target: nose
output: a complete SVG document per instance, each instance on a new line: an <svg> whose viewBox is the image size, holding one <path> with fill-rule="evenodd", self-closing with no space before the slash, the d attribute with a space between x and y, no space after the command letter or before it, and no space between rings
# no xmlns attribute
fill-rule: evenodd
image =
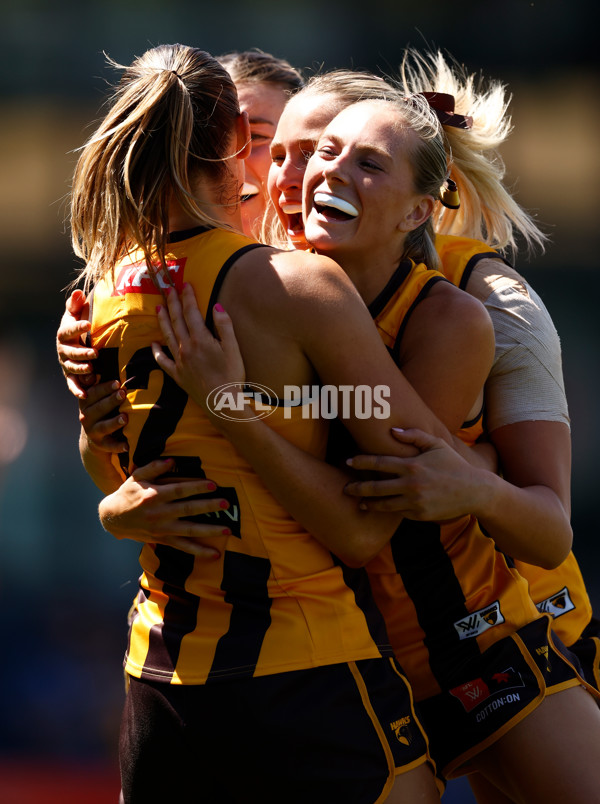
<svg viewBox="0 0 600 804"><path fill-rule="evenodd" d="M323 177L329 180L336 180L343 183L346 181L346 171L345 169L346 161L343 154L338 154L337 156L321 161L321 170Z"/></svg>
<svg viewBox="0 0 600 804"><path fill-rule="evenodd" d="M306 167L306 161L295 160L290 157L286 157L284 161L279 167L277 171L276 183L278 188L283 191L288 191L294 189L301 189Z"/></svg>

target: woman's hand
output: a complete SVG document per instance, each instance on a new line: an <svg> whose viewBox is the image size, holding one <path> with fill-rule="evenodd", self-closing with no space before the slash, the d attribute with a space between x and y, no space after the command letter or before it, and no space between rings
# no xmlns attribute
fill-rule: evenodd
<svg viewBox="0 0 600 804"><path fill-rule="evenodd" d="M91 324L87 317L89 313L85 294L80 290L75 290L67 300L56 338L57 356L69 389L73 395L80 399L85 399L87 389L96 382L93 364L89 362L97 357L97 351L82 344L81 337L90 330Z"/></svg>
<svg viewBox="0 0 600 804"><path fill-rule="evenodd" d="M207 398L212 391L221 386L231 385L241 390L245 379L245 369L231 319L218 303L212 310L218 339L213 336L206 326L197 304L193 288L185 283L180 299L175 289L169 289L167 296L168 308L158 307L159 324L172 359L167 356L159 344L152 344L154 357L160 367L168 374L210 415L210 410L207 406Z"/></svg>
<svg viewBox="0 0 600 804"><path fill-rule="evenodd" d="M171 482L159 482L161 477L173 467L173 459L161 459L136 469L120 488L102 500L99 507L100 520L104 529L118 538L128 538L139 542L167 545L207 560L213 560L221 556L218 549L202 543L202 538L231 535L231 531L220 524L207 524L188 521L187 517L216 512L221 512L229 507L228 501L218 496L194 500L194 495L205 495L217 490L216 483L206 479Z"/></svg>
<svg viewBox="0 0 600 804"><path fill-rule="evenodd" d="M94 386L88 389L85 397L79 399L79 419L89 444L94 448L100 451L112 453L121 453L128 450L128 444L122 433L122 428L127 422L127 415L119 412L119 406L125 397L125 392L118 381L109 381Z"/></svg>
<svg viewBox="0 0 600 804"><path fill-rule="evenodd" d="M393 475L390 479L358 481L347 484L344 493L362 498L360 507L364 510L401 512L406 518L421 521L440 521L475 512L480 502L480 495L485 493L485 485L482 481L482 472L475 469L442 439L430 435L418 429L402 430L393 429L392 433L399 442L412 445L419 449L420 454L411 458L371 455L358 455L346 462L354 469L381 472Z"/></svg>

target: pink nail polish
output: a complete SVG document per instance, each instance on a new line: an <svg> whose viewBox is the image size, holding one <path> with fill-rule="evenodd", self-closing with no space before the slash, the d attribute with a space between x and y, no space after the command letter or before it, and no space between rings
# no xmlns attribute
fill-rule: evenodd
<svg viewBox="0 0 600 804"><path fill-rule="evenodd" d="M218 312L225 312L224 308L222 306L220 303L218 303L214 305L214 310L216 310Z"/></svg>
<svg viewBox="0 0 600 804"><path fill-rule="evenodd" d="M231 530L227 528L225 529L223 529L222 534L226 536L231 535Z"/></svg>
<svg viewBox="0 0 600 804"><path fill-rule="evenodd" d="M222 509L225 509L229 507L229 503L225 500L223 500L219 503L219 507Z"/></svg>
<svg viewBox="0 0 600 804"><path fill-rule="evenodd" d="M213 482L209 482L207 485L207 489L208 491L212 491L216 490L217 487L215 483Z"/></svg>

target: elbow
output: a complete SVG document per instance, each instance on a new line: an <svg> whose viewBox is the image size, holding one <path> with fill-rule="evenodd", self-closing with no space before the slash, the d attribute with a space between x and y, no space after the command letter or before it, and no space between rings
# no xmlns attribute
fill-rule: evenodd
<svg viewBox="0 0 600 804"><path fill-rule="evenodd" d="M380 530L375 531L371 535L365 527L355 533L351 534L346 533L343 548L336 553L342 562L351 569L358 569L367 565L380 551L386 542L382 540L382 535Z"/></svg>
<svg viewBox="0 0 600 804"><path fill-rule="evenodd" d="M343 551L343 554L338 554L338 558L343 562L343 564L352 569L358 569L365 566L369 562L370 558L356 552Z"/></svg>
<svg viewBox="0 0 600 804"><path fill-rule="evenodd" d="M550 549L546 549L543 555L539 557L539 560L535 562L544 570L553 570L559 567L565 561L572 549L573 539L572 527L568 525L555 541Z"/></svg>

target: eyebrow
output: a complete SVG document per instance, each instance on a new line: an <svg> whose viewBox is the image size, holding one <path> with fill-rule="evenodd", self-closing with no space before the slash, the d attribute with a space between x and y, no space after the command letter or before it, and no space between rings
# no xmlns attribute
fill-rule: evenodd
<svg viewBox="0 0 600 804"><path fill-rule="evenodd" d="M274 126L275 124L276 123L272 120L266 118L262 118L252 117L253 116L249 117L249 122L252 124L266 124Z"/></svg>
<svg viewBox="0 0 600 804"><path fill-rule="evenodd" d="M310 147L314 148L319 140L318 136L314 138L304 138L300 140L295 141L294 145L295 145L301 150ZM283 142L273 139L271 143L271 149L273 149L285 147Z"/></svg>
<svg viewBox="0 0 600 804"><path fill-rule="evenodd" d="M367 142L359 142L356 146L358 150L365 151L370 151L388 159L392 161L393 157L390 151L375 144L365 141ZM324 133L320 139L328 138L337 145L341 145L341 138L339 135L331 134Z"/></svg>

